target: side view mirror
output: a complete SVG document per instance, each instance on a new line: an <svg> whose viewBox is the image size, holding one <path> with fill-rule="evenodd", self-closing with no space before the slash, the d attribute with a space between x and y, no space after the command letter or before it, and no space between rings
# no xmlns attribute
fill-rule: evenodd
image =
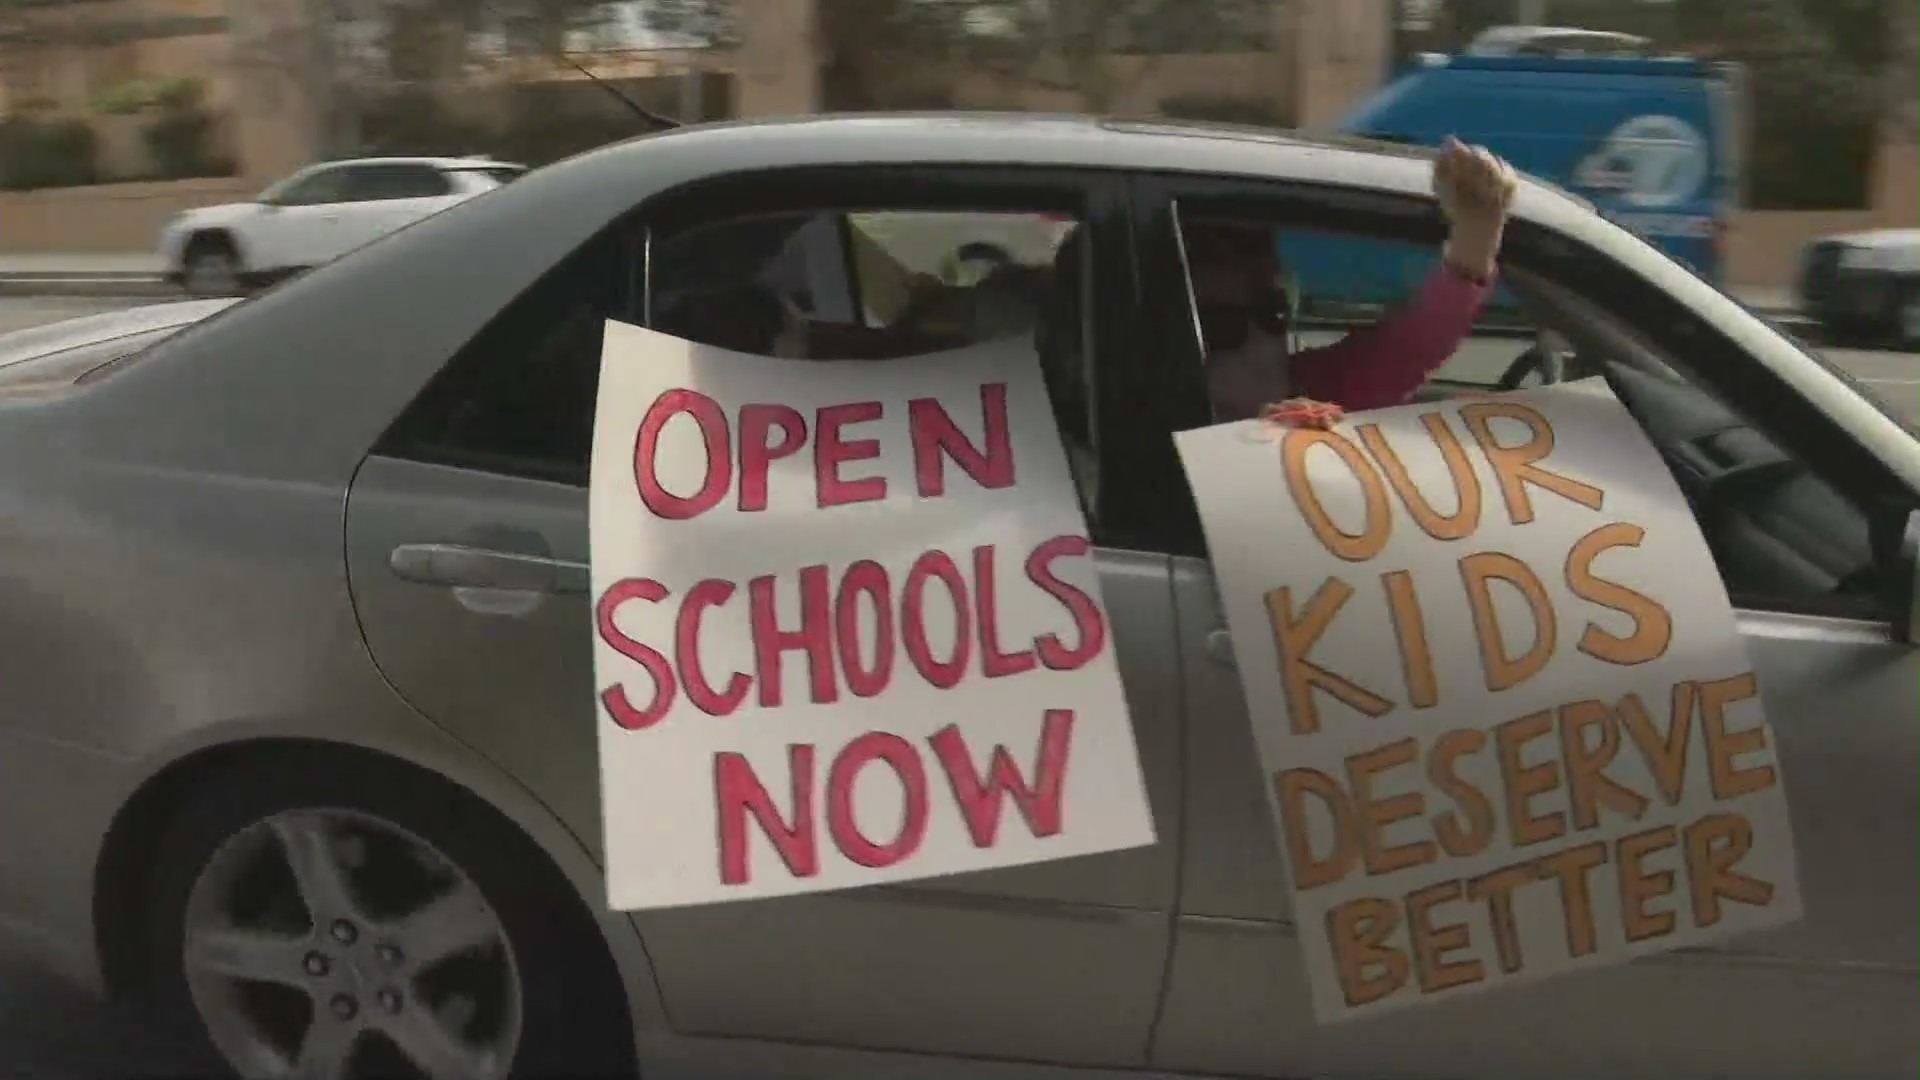
<svg viewBox="0 0 1920 1080"><path fill-rule="evenodd" d="M1909 513L1900 546L1898 567L1899 579L1898 607L1894 614L1896 639L1905 644L1920 644L1920 509Z"/></svg>

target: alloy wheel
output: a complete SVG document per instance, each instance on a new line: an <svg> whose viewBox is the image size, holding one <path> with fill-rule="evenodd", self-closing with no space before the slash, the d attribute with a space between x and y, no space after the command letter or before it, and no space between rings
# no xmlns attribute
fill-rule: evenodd
<svg viewBox="0 0 1920 1080"><path fill-rule="evenodd" d="M192 1003L214 1046L242 1076L316 1080L411 1076L434 1080L488 1080L507 1076L521 1035L524 1004L510 940L497 916L473 882L430 843L385 821L347 810L301 810L274 815L232 836L208 861L191 888L185 914L183 966Z"/></svg>

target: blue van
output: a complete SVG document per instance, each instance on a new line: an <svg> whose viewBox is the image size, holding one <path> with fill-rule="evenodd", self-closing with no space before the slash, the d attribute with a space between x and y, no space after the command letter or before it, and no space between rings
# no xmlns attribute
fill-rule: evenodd
<svg viewBox="0 0 1920 1080"><path fill-rule="evenodd" d="M1516 167L1591 200L1599 210L1713 281L1721 274L1721 241L1732 211L1741 206L1744 84L1740 67L1683 57L1654 57L1645 39L1572 30L1506 27L1487 32L1461 55L1429 55L1347 116L1339 128L1345 134L1423 146L1439 146L1449 135L1490 148ZM1399 300L1430 271L1439 254L1384 244L1362 254L1355 242L1295 233L1282 237L1283 256L1306 300L1376 304Z"/></svg>

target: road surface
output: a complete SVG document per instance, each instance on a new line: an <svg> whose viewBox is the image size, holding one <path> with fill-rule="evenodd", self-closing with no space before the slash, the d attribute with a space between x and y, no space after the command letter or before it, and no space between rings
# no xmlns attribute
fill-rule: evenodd
<svg viewBox="0 0 1920 1080"><path fill-rule="evenodd" d="M160 1075L190 1075L197 1071L174 1042L128 1010L99 1004L42 973L35 966L0 952L0 1080L129 1080ZM1862 350L1829 350L1827 355L1866 384L1910 422L1920 422L1920 355ZM138 301L91 299L0 298L0 332L130 306ZM1493 341L1450 363L1449 370L1462 375L1485 374L1489 379L1526 345Z"/></svg>
<svg viewBox="0 0 1920 1080"><path fill-rule="evenodd" d="M0 950L0 1080L148 1080L155 1077L216 1076L204 1061L185 1049L182 1039L163 1032L132 1005L108 1005L56 978L29 959Z"/></svg>

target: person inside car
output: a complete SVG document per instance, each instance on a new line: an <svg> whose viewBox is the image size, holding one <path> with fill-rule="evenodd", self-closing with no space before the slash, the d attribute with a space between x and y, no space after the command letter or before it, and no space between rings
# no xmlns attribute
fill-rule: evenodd
<svg viewBox="0 0 1920 1080"><path fill-rule="evenodd" d="M1451 227L1441 264L1410 304L1374 325L1353 332L1332 345L1295 351L1290 348L1290 298L1281 286L1280 262L1270 227L1231 222L1194 221L1185 229L1197 314L1204 341L1209 390L1218 422L1261 416L1285 426L1329 426L1345 413L1402 404L1454 353L1468 335L1493 283L1507 212L1518 182L1510 167L1483 147L1470 147L1450 138L1434 162L1433 187Z"/></svg>

